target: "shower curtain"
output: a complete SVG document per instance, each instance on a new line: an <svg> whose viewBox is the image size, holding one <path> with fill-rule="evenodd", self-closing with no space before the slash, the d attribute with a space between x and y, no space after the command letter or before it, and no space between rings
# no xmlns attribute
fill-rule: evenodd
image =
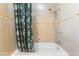
<svg viewBox="0 0 79 59"><path fill-rule="evenodd" d="M30 52L34 51L34 47L32 33L32 14L31 16L32 12L32 4L30 3L14 3L14 10L15 22L16 34L17 46L19 51L24 52Z"/></svg>

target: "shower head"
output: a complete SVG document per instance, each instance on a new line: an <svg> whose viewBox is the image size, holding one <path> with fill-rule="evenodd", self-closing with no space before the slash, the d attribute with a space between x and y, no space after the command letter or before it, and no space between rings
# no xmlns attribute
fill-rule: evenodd
<svg viewBox="0 0 79 59"><path fill-rule="evenodd" d="M54 11L53 11L50 7L48 10L53 12L54 13L56 12Z"/></svg>
<svg viewBox="0 0 79 59"><path fill-rule="evenodd" d="M50 7L49 10L51 10Z"/></svg>
<svg viewBox="0 0 79 59"><path fill-rule="evenodd" d="M57 12L58 11L54 10L50 9L52 8L47 9L52 12L56 18Z"/></svg>
<svg viewBox="0 0 79 59"><path fill-rule="evenodd" d="M56 14L59 10L60 12L60 9L54 10L53 10L50 8L47 10L51 11Z"/></svg>

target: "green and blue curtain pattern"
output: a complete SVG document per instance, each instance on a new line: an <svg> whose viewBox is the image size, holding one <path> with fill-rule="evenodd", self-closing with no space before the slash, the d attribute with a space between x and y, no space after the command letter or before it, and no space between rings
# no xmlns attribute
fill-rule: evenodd
<svg viewBox="0 0 79 59"><path fill-rule="evenodd" d="M19 51L24 52L30 52L34 51L34 47L32 33L32 14L31 16L32 10L32 4L30 3L14 3L14 10L15 22L16 34L17 46L19 50Z"/></svg>

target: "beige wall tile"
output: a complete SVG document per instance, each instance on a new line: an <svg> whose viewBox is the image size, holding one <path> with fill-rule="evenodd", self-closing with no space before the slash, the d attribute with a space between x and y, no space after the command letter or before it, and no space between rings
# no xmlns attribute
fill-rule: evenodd
<svg viewBox="0 0 79 59"><path fill-rule="evenodd" d="M9 13L11 9L8 7L10 7L9 4L0 4L0 55L11 55L11 53L13 53L16 49L16 44L15 35L15 31L14 28L15 30L14 25L14 19L12 18L13 16ZM10 3L10 5L11 5L11 4ZM11 13L12 13L12 12L11 11Z"/></svg>

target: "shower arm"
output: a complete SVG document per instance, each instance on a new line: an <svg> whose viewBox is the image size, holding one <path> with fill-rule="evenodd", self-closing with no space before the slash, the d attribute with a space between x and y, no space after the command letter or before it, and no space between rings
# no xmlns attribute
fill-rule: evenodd
<svg viewBox="0 0 79 59"><path fill-rule="evenodd" d="M74 15L72 15L72 16L59 21L57 22L59 23L64 21L71 20L71 18L73 18L79 16L79 13L78 13Z"/></svg>
<svg viewBox="0 0 79 59"><path fill-rule="evenodd" d="M55 16L57 16L57 12L61 10L59 9L55 10L55 11L50 8L48 10L54 13Z"/></svg>

